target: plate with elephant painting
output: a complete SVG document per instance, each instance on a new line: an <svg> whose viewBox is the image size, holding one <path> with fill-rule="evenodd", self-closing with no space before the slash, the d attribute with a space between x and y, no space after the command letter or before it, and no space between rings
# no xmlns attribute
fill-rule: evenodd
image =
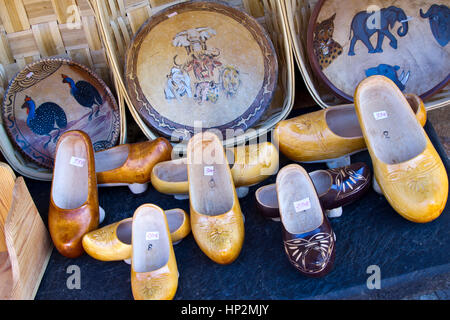
<svg viewBox="0 0 450 320"><path fill-rule="evenodd" d="M28 65L12 79L6 91L2 107L2 117L3 125L13 144L27 157L42 167L53 169L56 146L58 139L65 131L74 130L82 130L90 136L95 152L112 147L117 144L120 134L120 114L118 106L111 92L104 82L88 68L71 60L55 58L47 58Z"/></svg>
<svg viewBox="0 0 450 320"><path fill-rule="evenodd" d="M450 10L447 1L415 0L398 0L394 1L382 0L320 0L314 9L309 22L307 42L307 50L312 69L326 85L339 96L349 101L353 101L354 92L360 81L369 76L382 75L391 79L404 92L415 93L425 100L447 84L450 78Z"/></svg>
<svg viewBox="0 0 450 320"><path fill-rule="evenodd" d="M146 124L156 129L160 134L179 140L187 140L199 129L214 129L227 136L241 134L259 120L271 103L278 77L278 67L276 53L270 39L263 28L254 18L243 12L221 2L205 1L190 1L172 6L154 15L140 28L127 51L125 77L126 87L134 107Z"/></svg>

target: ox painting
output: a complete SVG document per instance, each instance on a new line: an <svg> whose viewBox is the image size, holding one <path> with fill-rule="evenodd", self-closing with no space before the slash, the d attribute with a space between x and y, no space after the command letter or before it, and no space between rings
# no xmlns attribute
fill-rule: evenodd
<svg viewBox="0 0 450 320"><path fill-rule="evenodd" d="M220 50L217 48L208 48L207 40L216 35L216 31L208 27L200 27L182 31L176 34L172 41L172 46L185 48L186 56L184 60L182 56L176 55L173 59L173 66L170 72L167 76L167 82L165 90L165 99L170 100L175 99L180 100L184 97L195 100L199 105L207 101L215 104L223 94L226 98L231 98L237 94L240 84L239 71L235 66L225 65L220 61Z"/></svg>

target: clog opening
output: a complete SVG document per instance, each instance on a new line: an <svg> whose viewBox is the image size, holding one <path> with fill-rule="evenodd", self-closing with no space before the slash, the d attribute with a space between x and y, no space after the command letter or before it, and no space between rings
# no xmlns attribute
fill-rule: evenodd
<svg viewBox="0 0 450 320"><path fill-rule="evenodd" d="M95 154L95 160L96 172L103 172L115 169L121 167L126 161L128 157L129 153L129 145L122 145L103 151L99 152Z"/></svg>
<svg viewBox="0 0 450 320"><path fill-rule="evenodd" d="M58 208L65 209L75 209L80 207L87 201L89 189L89 158L88 147L84 139L77 135L69 135L61 137L57 150L55 160L53 181L52 190L52 197L55 204Z"/></svg>
<svg viewBox="0 0 450 320"><path fill-rule="evenodd" d="M166 265L169 261L170 249L169 235L167 231L165 214L161 209L151 206L140 206L134 216L132 227L133 256L132 257L134 270L139 273L155 271Z"/></svg>
<svg viewBox="0 0 450 320"><path fill-rule="evenodd" d="M183 182L188 181L187 169L186 160L184 159L176 159L178 160L167 161L161 162L154 166L154 174L161 180L167 182Z"/></svg>
<svg viewBox="0 0 450 320"><path fill-rule="evenodd" d="M133 244L132 243L131 235L132 231L132 221L131 219L123 222L118 225L116 232L117 238L123 243L129 245Z"/></svg>
<svg viewBox="0 0 450 320"><path fill-rule="evenodd" d="M259 203L266 207L271 208L278 208L278 202L276 188L276 184L272 184L260 188L257 190L255 195Z"/></svg>
<svg viewBox="0 0 450 320"><path fill-rule="evenodd" d="M215 135L203 133L205 134L195 136L189 143L188 148L188 152L189 190L192 208L197 212L204 215L214 216L223 214L228 212L233 208L234 202L234 186L223 147L218 138Z"/></svg>
<svg viewBox="0 0 450 320"><path fill-rule="evenodd" d="M332 186L332 180L330 174L328 173L324 170L319 170L310 173L310 176L316 189L318 195L321 196L328 192L329 190Z"/></svg>
<svg viewBox="0 0 450 320"><path fill-rule="evenodd" d="M356 100L359 106L362 119L365 126L366 134L366 141L371 147L376 157L385 163L390 165L405 162L419 155L426 147L426 138L422 128L411 110L407 100L394 83L383 78L375 78L361 86L357 91Z"/></svg>
<svg viewBox="0 0 450 320"><path fill-rule="evenodd" d="M176 231L181 227L184 222L185 218L184 212L180 209L171 209L173 210L169 210L165 211L166 216L169 227L170 232L172 233Z"/></svg>
<svg viewBox="0 0 450 320"><path fill-rule="evenodd" d="M344 106L346 107L331 108L327 109L326 114L326 121L329 128L332 132L341 137L348 138L355 138L362 137L362 133L357 116L355 110L353 106Z"/></svg>
<svg viewBox="0 0 450 320"><path fill-rule="evenodd" d="M323 214L319 200L315 189L306 171L300 169L296 166L288 166L281 170L277 178L278 199L281 219L284 226L287 231L292 234L302 234L314 230L322 225L323 221Z"/></svg>

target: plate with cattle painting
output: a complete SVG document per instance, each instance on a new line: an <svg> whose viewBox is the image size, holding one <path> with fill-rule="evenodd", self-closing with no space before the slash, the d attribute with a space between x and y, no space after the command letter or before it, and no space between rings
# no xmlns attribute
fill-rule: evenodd
<svg viewBox="0 0 450 320"><path fill-rule="evenodd" d="M223 135L240 134L259 120L271 103L277 80L278 67L276 54L272 42L261 25L252 17L241 11L220 2L191 1L172 6L154 15L140 28L127 51L125 77L126 87L134 107L146 124L154 128L161 134L176 140L188 140L199 128L219 130Z"/></svg>
<svg viewBox="0 0 450 320"><path fill-rule="evenodd" d="M450 11L448 1L418 0L321 0L314 9L309 23L307 45L309 60L315 73L339 96L352 102L355 89L361 80L369 76L376 75L383 75L393 80L403 92L415 93L423 99L427 99L448 83L450 76Z"/></svg>
<svg viewBox="0 0 450 320"><path fill-rule="evenodd" d="M28 65L12 79L7 89L2 107L2 116L3 124L13 144L27 157L42 167L53 168L57 141L64 132L71 130L82 130L90 136L95 152L112 147L117 144L120 133L120 113L117 103L109 89L103 81L88 68L71 60L55 58L47 58Z"/></svg>

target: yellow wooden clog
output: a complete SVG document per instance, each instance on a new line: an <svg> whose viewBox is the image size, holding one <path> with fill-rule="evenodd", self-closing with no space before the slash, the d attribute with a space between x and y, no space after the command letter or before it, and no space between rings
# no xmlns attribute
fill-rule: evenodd
<svg viewBox="0 0 450 320"><path fill-rule="evenodd" d="M132 253L131 276L131 284L133 296L135 300L171 300L175 295L178 285L178 270L167 220L163 210L155 205L149 204L144 204L135 211L132 224Z"/></svg>
<svg viewBox="0 0 450 320"><path fill-rule="evenodd" d="M189 188L191 227L196 242L202 251L212 260L220 264L228 264L233 262L238 256L242 248L244 237L244 221L227 159L222 145L217 135L207 132L195 135L189 142L187 148L187 165Z"/></svg>
<svg viewBox="0 0 450 320"><path fill-rule="evenodd" d="M405 97L391 80L382 76L373 76L366 79L359 84L355 93L355 105L361 128L374 166L374 176L379 187L392 207L405 218L413 222L424 223L432 221L440 215L446 205L448 194L448 177L443 163L424 130L416 119Z"/></svg>

